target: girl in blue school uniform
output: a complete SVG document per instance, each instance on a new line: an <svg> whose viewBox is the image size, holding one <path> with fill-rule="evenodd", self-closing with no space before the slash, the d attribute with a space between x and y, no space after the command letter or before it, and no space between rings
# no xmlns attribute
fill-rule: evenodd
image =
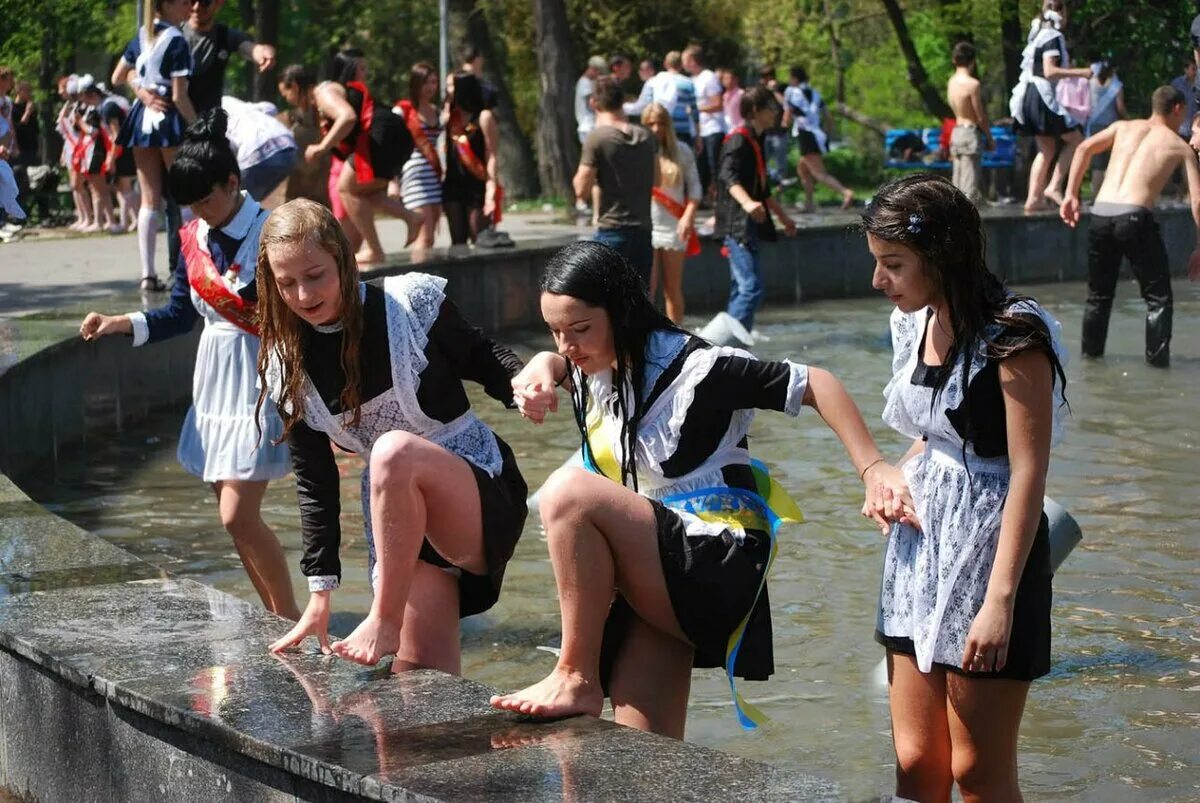
<svg viewBox="0 0 1200 803"><path fill-rule="evenodd" d="M259 351L256 270L260 231L269 213L240 188L240 172L226 137L227 115L222 109L208 111L188 129L168 174L168 189L180 203L189 205L196 218L181 230L181 259L177 265L169 303L157 310L112 316L89 312L79 330L86 341L113 334L132 335L134 347L188 333L199 319L204 320L193 377L193 406L189 409L179 438L178 457L185 470L213 486L222 520L265 607L293 620L299 617L282 546L261 517L261 504L269 481L286 475L292 466L286 445L275 445L282 437L282 425L273 405L266 404L261 416L256 415L256 368Z"/></svg>
<svg viewBox="0 0 1200 803"><path fill-rule="evenodd" d="M129 81L138 97L119 133L117 145L132 149L142 194L137 226L142 273L141 289L160 291L166 288L157 277L154 263L157 222L156 212L163 196L164 177L183 139L184 128L197 117L188 95L188 82L192 69L191 51L179 27L190 15L191 3L187 0L145 0L145 26L129 44L121 58L135 67L135 74Z"/></svg>

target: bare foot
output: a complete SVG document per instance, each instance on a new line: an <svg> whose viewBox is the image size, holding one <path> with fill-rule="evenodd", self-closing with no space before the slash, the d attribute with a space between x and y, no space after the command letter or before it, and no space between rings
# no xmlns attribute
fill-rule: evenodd
<svg viewBox="0 0 1200 803"><path fill-rule="evenodd" d="M367 267L384 263L386 258L384 254L368 250L362 250L356 253L355 258L359 268Z"/></svg>
<svg viewBox="0 0 1200 803"><path fill-rule="evenodd" d="M386 622L371 613L345 640L332 642L331 648L334 653L345 659L367 666L373 666L386 656L397 654L400 644L400 630L399 626Z"/></svg>
<svg viewBox="0 0 1200 803"><path fill-rule="evenodd" d="M1027 214L1045 210L1047 207L1045 201L1035 201L1031 203L1027 201L1024 205L1024 212Z"/></svg>
<svg viewBox="0 0 1200 803"><path fill-rule="evenodd" d="M554 671L540 682L523 690L506 695L495 695L490 700L490 704L496 708L541 718L558 718L577 715L599 716L603 707L603 694L598 682L556 667Z"/></svg>
<svg viewBox="0 0 1200 803"><path fill-rule="evenodd" d="M841 207L843 210L847 210L851 208L854 202L854 195L853 190L847 189L843 191L843 199Z"/></svg>
<svg viewBox="0 0 1200 803"><path fill-rule="evenodd" d="M1044 198L1055 208L1060 208L1064 200L1063 198L1062 193L1048 189L1043 194Z"/></svg>

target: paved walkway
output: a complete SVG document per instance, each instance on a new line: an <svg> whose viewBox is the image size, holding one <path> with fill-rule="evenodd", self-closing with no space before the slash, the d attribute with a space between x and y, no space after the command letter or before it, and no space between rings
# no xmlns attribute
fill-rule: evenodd
<svg viewBox="0 0 1200 803"><path fill-rule="evenodd" d="M34 229L21 239L0 245L0 317L14 317L57 309L75 310L96 301L124 302L138 299L137 284L140 275L137 242L134 234L111 235L105 234L78 235L63 229ZM508 213L501 228L517 242L588 232L587 228L565 224L552 212ZM380 236L385 248L400 250L406 234L404 224L397 219L385 218L379 221ZM160 234L156 262L160 276L166 276L166 237ZM450 245L448 233L443 223L435 245L442 248Z"/></svg>

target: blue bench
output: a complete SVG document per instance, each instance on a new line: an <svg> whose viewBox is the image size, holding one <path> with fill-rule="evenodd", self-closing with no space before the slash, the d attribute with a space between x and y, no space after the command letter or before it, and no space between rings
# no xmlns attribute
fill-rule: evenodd
<svg viewBox="0 0 1200 803"><path fill-rule="evenodd" d="M903 169L950 169L952 165L948 160L925 161L921 159L905 161L894 157L893 153L897 144L902 138L915 136L920 138L925 147L921 154L936 154L940 149L941 127L933 127L922 129L890 129L885 134L885 167ZM995 143L995 150L983 152L982 166L986 168L996 168L1013 167L1015 162L1016 138L1011 128L994 126L990 130Z"/></svg>

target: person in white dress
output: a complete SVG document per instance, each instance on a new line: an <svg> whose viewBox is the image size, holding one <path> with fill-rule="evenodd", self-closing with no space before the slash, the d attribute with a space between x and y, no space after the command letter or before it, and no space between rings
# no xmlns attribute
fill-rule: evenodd
<svg viewBox="0 0 1200 803"><path fill-rule="evenodd" d="M761 362L745 351L715 346L675 326L652 306L633 267L616 251L596 242L578 242L561 249L547 264L541 279L541 310L555 340L556 351L538 353L512 381L518 409L537 424L558 407L557 386L567 388L583 447L584 467L566 466L553 473L538 495L562 609L563 647L556 667L541 683L491 700L494 707L536 717L599 716L605 695L611 697L617 723L682 739L693 667L723 667L728 675L738 717L744 727L754 728L762 717L736 693L733 677L763 681L774 671L767 580L779 522L801 518L795 504L750 453L747 438L757 409L775 410L793 417L812 407L842 443L861 477L898 472L885 465L855 404L838 379L826 370L789 361Z"/></svg>
<svg viewBox="0 0 1200 803"><path fill-rule="evenodd" d="M116 334L131 335L134 347L189 333L197 321L204 320L193 376L193 399L180 434L178 458L185 470L213 486L222 523L231 536L253 585L267 609L294 621L299 615L282 545L260 514L268 481L283 477L292 469L287 447L279 444L283 426L272 404L257 412L258 395L256 369L258 354L256 264L260 232L268 213L240 188L238 166L225 134L226 112L214 108L189 128L167 175L168 187L181 204L189 204L196 218L181 231L182 250L168 304L157 310L120 315L88 314L80 326L85 341Z"/></svg>
<svg viewBox="0 0 1200 803"><path fill-rule="evenodd" d="M945 178L919 173L881 187L862 217L874 264L873 285L897 305L891 316L892 376L885 389L884 421L912 443L901 463L907 490L875 489L864 513L892 520L886 549L875 638L887 648L889 692L897 770L896 796L914 800L948 800L956 782L964 800L1021 800L1017 769L1017 735L1031 681L1049 672L1051 585L1048 525L1042 508L1051 446L1060 440L1066 410L1061 326L1032 299L1010 293L985 265L982 227L976 206Z"/></svg>
<svg viewBox="0 0 1200 803"><path fill-rule="evenodd" d="M660 182L652 189L651 220L651 241L653 256L649 286L650 297L654 300L661 278L667 317L676 324L682 323L684 312L684 298L682 285L685 257L698 253L699 246L694 224L697 210L703 191L693 148L681 146L676 139L669 111L655 102L643 111L641 121L656 137Z"/></svg>

